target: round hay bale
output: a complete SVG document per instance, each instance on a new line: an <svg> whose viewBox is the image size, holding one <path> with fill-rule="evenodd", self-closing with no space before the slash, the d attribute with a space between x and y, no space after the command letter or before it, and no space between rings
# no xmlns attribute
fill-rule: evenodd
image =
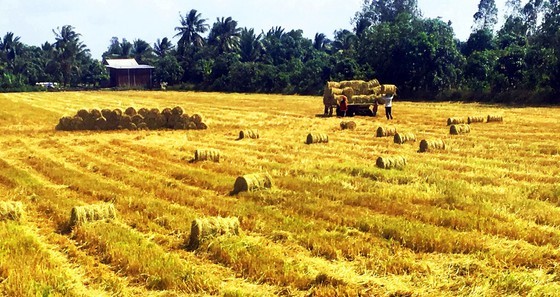
<svg viewBox="0 0 560 297"><path fill-rule="evenodd" d="M420 147L419 151L422 152L426 152L436 150L445 150L446 148L445 142L442 139L428 140L425 139L420 141Z"/></svg>
<svg viewBox="0 0 560 297"><path fill-rule="evenodd" d="M242 192L253 192L272 188L273 184L272 179L270 175L266 173L256 173L254 174L250 174L241 176L237 178L234 185L234 189L232 193L235 194Z"/></svg>
<svg viewBox="0 0 560 297"><path fill-rule="evenodd" d="M247 130L243 130L239 132L239 139L243 139L247 138L252 139L258 139L260 136L258 130L254 129L249 129Z"/></svg>
<svg viewBox="0 0 560 297"><path fill-rule="evenodd" d="M148 109L143 107L143 108L138 109L137 114L140 115L145 118L148 115L149 111Z"/></svg>
<svg viewBox="0 0 560 297"><path fill-rule="evenodd" d="M455 135L470 133L470 126L467 124L458 124L454 125L451 125L450 128L450 134Z"/></svg>
<svg viewBox="0 0 560 297"><path fill-rule="evenodd" d="M225 236L223 235L235 236L239 235L240 225L239 221L237 217L230 217L226 218L218 217L210 217L208 218L196 219L192 221L191 226L191 232L189 238L188 248L192 250L197 249L202 241L212 238L216 236Z"/></svg>
<svg viewBox="0 0 560 297"><path fill-rule="evenodd" d="M108 109L102 109L101 112L102 116L107 119L111 117L112 113L112 110Z"/></svg>
<svg viewBox="0 0 560 297"><path fill-rule="evenodd" d="M376 161L377 168L378 167L382 169L401 169L405 167L407 163L407 161L405 157L401 156L389 156L385 157L378 157Z"/></svg>
<svg viewBox="0 0 560 297"><path fill-rule="evenodd" d="M181 123L181 115L177 114L171 114L167 120L166 127L171 129L175 129L177 123Z"/></svg>
<svg viewBox="0 0 560 297"><path fill-rule="evenodd" d="M184 111L182 107L178 106L177 106L172 109L172 114L179 116L183 114Z"/></svg>
<svg viewBox="0 0 560 297"><path fill-rule="evenodd" d="M76 116L73 117L71 123L72 130L78 131L81 130L85 130L85 127L84 120L80 117L76 115Z"/></svg>
<svg viewBox="0 0 560 297"><path fill-rule="evenodd" d="M109 112L105 118L106 118L107 122L107 130L113 130L117 129L120 123L121 118L121 114L117 113L119 112L115 110L113 110Z"/></svg>
<svg viewBox="0 0 560 297"><path fill-rule="evenodd" d="M90 114L88 110L84 109L80 109L79 111L78 109L77 116L78 116L82 118L83 119L90 117Z"/></svg>
<svg viewBox="0 0 560 297"><path fill-rule="evenodd" d="M55 129L61 131L71 131L72 129L72 122L73 118L68 116L64 116L59 119L59 123L56 125Z"/></svg>
<svg viewBox="0 0 560 297"><path fill-rule="evenodd" d="M199 114L194 114L190 117L190 121L191 121L197 124L202 123L203 119L203 117Z"/></svg>
<svg viewBox="0 0 560 297"><path fill-rule="evenodd" d="M344 121L340 123L340 126L342 130L355 130L356 126L357 126L355 122L353 121L346 122Z"/></svg>
<svg viewBox="0 0 560 297"><path fill-rule="evenodd" d="M197 149L195 152L194 156L194 160L197 161L206 161L219 162L220 160L220 152L219 150L211 149Z"/></svg>
<svg viewBox="0 0 560 297"><path fill-rule="evenodd" d="M326 85L327 90L328 89L335 88L340 88L340 83L338 82L332 81L328 81Z"/></svg>
<svg viewBox="0 0 560 297"><path fill-rule="evenodd" d="M483 123L485 119L483 116L472 116L474 117L469 117L467 118L467 122L468 124L477 123Z"/></svg>
<svg viewBox="0 0 560 297"><path fill-rule="evenodd" d="M190 122L186 125L186 129L189 130L197 130L197 126L194 122Z"/></svg>
<svg viewBox="0 0 560 297"><path fill-rule="evenodd" d="M117 108L116 108L114 109L113 110L114 114L115 114L119 117L123 115L123 113L121 109Z"/></svg>
<svg viewBox="0 0 560 297"><path fill-rule="evenodd" d="M376 137L388 137L395 136L397 133L397 129L394 127L378 127L377 131L376 132Z"/></svg>
<svg viewBox="0 0 560 297"><path fill-rule="evenodd" d="M91 109L89 113L92 119L95 120L103 116L100 110L96 109Z"/></svg>
<svg viewBox="0 0 560 297"><path fill-rule="evenodd" d="M202 122L197 124L196 125L196 129L199 130L206 130L208 129L208 125Z"/></svg>
<svg viewBox="0 0 560 297"><path fill-rule="evenodd" d="M21 202L3 201L1 202L0 203L0 221L7 221L7 220L19 222L23 220L24 219L24 215L25 213L23 204Z"/></svg>
<svg viewBox="0 0 560 297"><path fill-rule="evenodd" d="M464 118L448 118L447 120L447 124L448 126L453 125L461 124L465 124L465 122L466 122Z"/></svg>
<svg viewBox="0 0 560 297"><path fill-rule="evenodd" d="M137 130L141 130L145 131L150 130L147 124L148 123L142 122L137 125Z"/></svg>
<svg viewBox="0 0 560 297"><path fill-rule="evenodd" d="M149 114L153 114L155 115L160 114L160 110L157 108L151 108L149 112L151 113Z"/></svg>
<svg viewBox="0 0 560 297"><path fill-rule="evenodd" d="M503 122L503 118L502 116L492 115L488 115L487 120L488 123L493 122Z"/></svg>
<svg viewBox="0 0 560 297"><path fill-rule="evenodd" d="M104 117L100 117L95 120L95 124L94 129L97 130L107 130L107 121Z"/></svg>
<svg viewBox="0 0 560 297"><path fill-rule="evenodd" d="M69 224L72 227L82 224L95 221L102 220L109 220L116 219L116 210L113 204L107 203L97 204L82 206L77 206L72 208L71 213Z"/></svg>
<svg viewBox="0 0 560 297"><path fill-rule="evenodd" d="M132 124L132 120L130 116L125 114L126 115L121 116L120 120L120 124L119 124L120 126L125 127L129 125L131 122Z"/></svg>
<svg viewBox="0 0 560 297"><path fill-rule="evenodd" d="M306 140L306 144L307 144L328 143L329 141L328 135L324 133L309 133L307 136Z"/></svg>
<svg viewBox="0 0 560 297"><path fill-rule="evenodd" d="M125 114L131 117L137 114L137 112L135 108L133 107L129 107L125 109L124 114Z"/></svg>
<svg viewBox="0 0 560 297"><path fill-rule="evenodd" d="M403 144L407 142L415 142L416 140L416 138L414 134L409 132L407 133L396 133L394 136L394 143L401 144Z"/></svg>
<svg viewBox="0 0 560 297"><path fill-rule="evenodd" d="M144 122L144 117L142 115L138 114L137 114L131 117L132 124L133 123L138 126L139 124Z"/></svg>

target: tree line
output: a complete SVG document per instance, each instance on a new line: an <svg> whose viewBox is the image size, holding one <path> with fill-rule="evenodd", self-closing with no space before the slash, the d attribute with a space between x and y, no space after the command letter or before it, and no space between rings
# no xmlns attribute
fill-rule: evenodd
<svg viewBox="0 0 560 297"><path fill-rule="evenodd" d="M327 80L378 79L383 83L390 83L399 86L401 97L424 100L463 100L526 103L560 103L560 0L507 0L503 26L496 28L500 16L494 0L480 0L477 11L473 16L472 32L466 42L456 39L451 24L438 18L423 18L416 0L364 0L361 9L353 16L353 30L336 30L332 41L320 32L311 39L304 37L302 30L287 30L278 26L262 32L238 26L238 22L230 17L217 18L211 25L195 8L179 18L175 37L158 39L153 45L141 39L130 41L113 37L101 58L134 58L141 64L148 64L155 67L154 84L166 82L171 88L180 89L232 92L303 94L320 95ZM0 90L28 90L38 82L56 82L67 88L99 88L108 80L108 75L101 61L94 59L73 26L67 25L54 30L54 43L46 42L39 47L22 44L19 37L9 31L0 41Z"/></svg>

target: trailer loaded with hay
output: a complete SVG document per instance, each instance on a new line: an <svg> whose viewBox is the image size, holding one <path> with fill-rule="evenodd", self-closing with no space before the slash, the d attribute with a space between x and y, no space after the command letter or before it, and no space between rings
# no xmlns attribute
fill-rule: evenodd
<svg viewBox="0 0 560 297"><path fill-rule="evenodd" d="M334 108L337 116L343 115L340 109L340 103L343 95L348 99L348 109L346 114L349 116L358 115L366 115L371 116L375 115L374 106L379 103L382 94L396 94L397 87L393 85L381 85L378 80L374 79L370 81L356 80L336 82L332 81L328 82L325 87L323 96L324 112L325 116L332 116Z"/></svg>

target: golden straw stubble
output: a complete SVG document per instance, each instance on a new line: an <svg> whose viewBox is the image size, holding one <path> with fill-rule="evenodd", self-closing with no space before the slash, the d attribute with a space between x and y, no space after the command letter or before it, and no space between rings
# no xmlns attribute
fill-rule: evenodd
<svg viewBox="0 0 560 297"><path fill-rule="evenodd" d="M19 222L23 220L24 216L24 210L23 203L18 201L3 201L1 202L0 203L0 221L4 221L9 220Z"/></svg>

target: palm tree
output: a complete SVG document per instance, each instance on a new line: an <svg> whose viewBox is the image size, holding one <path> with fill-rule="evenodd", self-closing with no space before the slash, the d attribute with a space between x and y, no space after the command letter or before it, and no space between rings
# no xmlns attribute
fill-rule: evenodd
<svg viewBox="0 0 560 297"><path fill-rule="evenodd" d="M327 51L329 47L332 42L330 39L326 38L326 35L322 33L316 33L314 39L313 43L313 47L317 50L322 51Z"/></svg>
<svg viewBox="0 0 560 297"><path fill-rule="evenodd" d="M174 49L174 47L175 47L167 37L162 38L164 39L157 39L156 43L154 45L154 51L157 56L161 57L165 57L168 53Z"/></svg>
<svg viewBox="0 0 560 297"><path fill-rule="evenodd" d="M176 31L180 31L174 37L180 36L178 46L180 50L192 45L196 47L201 47L204 43L204 38L200 34L207 32L209 28L209 25L205 23L206 19L201 19L201 14L197 12L197 10L193 9L184 17L180 15L181 21L180 19L181 26L175 28Z"/></svg>
<svg viewBox="0 0 560 297"><path fill-rule="evenodd" d="M16 58L22 50L23 45L20 41L20 37L18 36L14 37L14 33L10 32L7 32L3 39L3 42L0 38L0 51L4 55L9 69L13 70Z"/></svg>
<svg viewBox="0 0 560 297"><path fill-rule="evenodd" d="M241 61L244 62L253 62L258 60L263 50L263 45L261 41L262 34L256 35L253 28L249 29L245 27L241 30L239 46L240 47Z"/></svg>
<svg viewBox="0 0 560 297"><path fill-rule="evenodd" d="M220 54L233 51L239 49L239 40L241 33L241 29L237 27L237 22L230 17L225 18L223 17L217 19L212 28L209 34L209 43L213 45L218 49L218 53Z"/></svg>
<svg viewBox="0 0 560 297"><path fill-rule="evenodd" d="M137 62L141 64L145 63L149 63L148 64L152 62L153 54L153 50L149 43L143 40L139 39L138 39L134 41L132 49L132 53L134 56Z"/></svg>
<svg viewBox="0 0 560 297"><path fill-rule="evenodd" d="M85 45L79 40L80 34L75 32L73 27L69 25L66 25L61 28L57 28L58 31L52 30L55 35L56 42L53 44L56 52L56 59L60 66L62 73L64 86L66 85L71 81L72 77L79 75L80 70L79 59L85 57L89 51Z"/></svg>
<svg viewBox="0 0 560 297"><path fill-rule="evenodd" d="M352 32L345 29L344 30L340 30L335 32L335 39L333 43L333 48L335 52L340 51L349 51L353 49L354 48L354 44L357 36L352 33Z"/></svg>

